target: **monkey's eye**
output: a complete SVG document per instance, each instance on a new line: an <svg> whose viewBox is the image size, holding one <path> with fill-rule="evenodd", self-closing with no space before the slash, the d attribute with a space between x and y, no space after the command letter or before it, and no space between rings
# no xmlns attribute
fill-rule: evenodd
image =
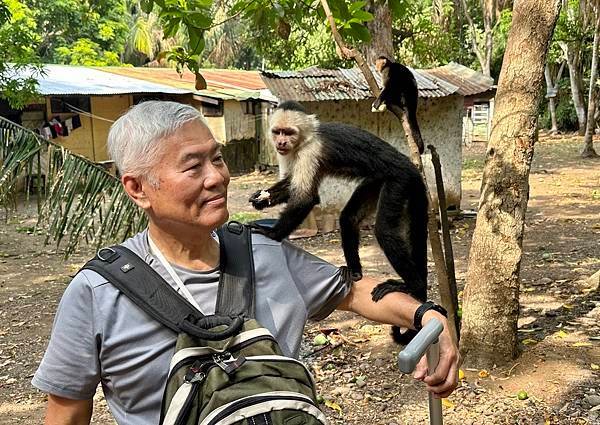
<svg viewBox="0 0 600 425"><path fill-rule="evenodd" d="M296 134L296 131L293 129L289 128L277 129L279 128L275 128L271 130L273 135L278 135L291 136Z"/></svg>

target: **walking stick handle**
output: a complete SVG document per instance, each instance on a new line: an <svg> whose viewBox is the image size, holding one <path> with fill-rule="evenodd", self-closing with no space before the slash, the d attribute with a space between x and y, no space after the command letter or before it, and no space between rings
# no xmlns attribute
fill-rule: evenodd
<svg viewBox="0 0 600 425"><path fill-rule="evenodd" d="M401 371L406 374L412 373L415 369L416 365L431 345L436 344L439 336L443 330L443 325L439 320L432 318L417 334L413 339L398 355L398 364ZM438 352L438 359L439 357L439 350Z"/></svg>
<svg viewBox="0 0 600 425"><path fill-rule="evenodd" d="M400 370L404 373L408 374L413 372L417 364L424 354L427 353L428 373L432 374L437 367L439 360L439 349L438 338L443 330L443 326L439 320L433 318L421 329L409 344L398 354L398 363ZM432 393L429 393L429 416L431 425L443 425L441 399L435 399Z"/></svg>

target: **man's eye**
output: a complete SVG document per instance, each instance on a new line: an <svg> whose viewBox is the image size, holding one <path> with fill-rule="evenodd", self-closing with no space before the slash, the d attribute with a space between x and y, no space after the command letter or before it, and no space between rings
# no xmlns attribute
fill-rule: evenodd
<svg viewBox="0 0 600 425"><path fill-rule="evenodd" d="M189 168L185 171L195 170L199 168L200 168L201 164L202 163L195 163L188 167Z"/></svg>
<svg viewBox="0 0 600 425"><path fill-rule="evenodd" d="M213 161L218 162L222 162L223 160L223 155L221 154L219 154L214 157Z"/></svg>

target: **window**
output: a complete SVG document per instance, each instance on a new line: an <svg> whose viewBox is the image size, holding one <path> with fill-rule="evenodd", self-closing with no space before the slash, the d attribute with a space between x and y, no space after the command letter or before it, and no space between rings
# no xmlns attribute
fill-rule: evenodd
<svg viewBox="0 0 600 425"><path fill-rule="evenodd" d="M91 112L90 100L90 96L67 96L63 97L51 97L51 114L64 113L77 113L82 111L87 112Z"/></svg>
<svg viewBox="0 0 600 425"><path fill-rule="evenodd" d="M201 102L202 112L205 117L219 117L223 116L223 101L216 101L216 104L203 101Z"/></svg>

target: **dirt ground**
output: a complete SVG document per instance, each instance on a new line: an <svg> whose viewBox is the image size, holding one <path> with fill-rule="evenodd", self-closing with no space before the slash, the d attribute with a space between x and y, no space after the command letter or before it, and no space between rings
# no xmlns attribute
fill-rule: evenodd
<svg viewBox="0 0 600 425"><path fill-rule="evenodd" d="M512 364L483 371L464 368L465 377L456 392L444 401L445 424L600 424L600 295L596 282L584 281L600 269L600 161L582 160L577 156L581 138L570 136L542 136L537 146L530 179L531 189L524 242L519 330L522 353ZM17 213L0 212L0 424L37 424L42 422L45 396L30 386L30 380L44 352L58 301L70 279L94 250L85 247L66 261L54 245L44 245L43 233L34 231L35 207L22 206ZM335 312L325 321L307 326L303 356L313 369L324 402L323 409L334 424L371 424L383 425L427 423L427 398L422 386L400 373L395 364L398 348L389 342L388 328L364 320L350 313ZM254 173L233 178L230 190L230 210L234 218L241 219L276 216L276 212L256 213L245 202L249 194L275 180L276 176ZM476 210L485 146L477 143L464 149L462 209ZM451 226L459 289L464 286L470 240L475 223L475 218L455 218ZM299 245L336 264L343 265L338 233L296 240ZM367 274L380 279L393 275L369 232L364 231L361 253ZM99 391L95 403L93 424L114 424ZM332 344L323 348L312 345L313 338L323 329L335 330L330 336ZM430 286L432 298L436 299L433 265L430 261ZM529 398L520 401L515 394L525 390Z"/></svg>

